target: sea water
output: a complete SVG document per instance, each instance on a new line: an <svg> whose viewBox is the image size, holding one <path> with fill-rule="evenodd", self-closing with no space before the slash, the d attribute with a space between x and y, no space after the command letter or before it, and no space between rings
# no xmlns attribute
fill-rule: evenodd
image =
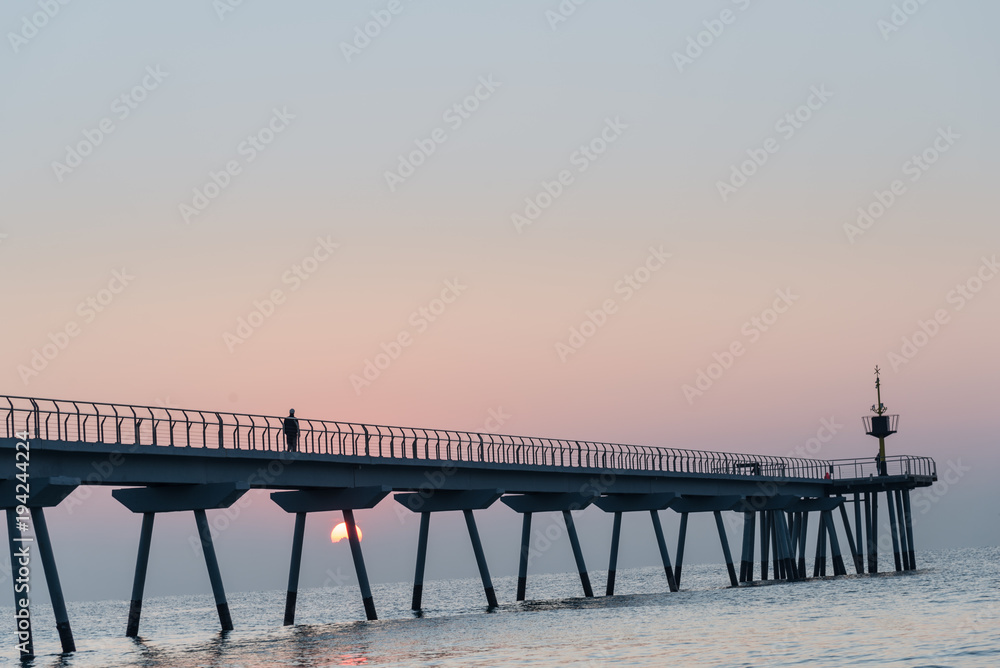
<svg viewBox="0 0 1000 668"><path fill-rule="evenodd" d="M578 574L528 575L528 603L513 602L517 579L503 576L494 580L501 608L488 612L479 580L426 581L422 614L410 612L411 587L407 582L372 586L380 620L367 623L356 586L300 590L295 626L283 627L284 591L230 593L229 600L236 631L221 633L213 599L208 595L149 598L143 605L140 639L124 638L128 601L71 602L68 606L78 652L61 656L50 607L38 605L33 610L36 658L30 665L86 667L234 667L371 665L380 666L848 666L903 666L1000 667L1000 547L918 553L918 571L912 573L838 577L730 588L724 565L685 565L680 592L669 593L662 568L619 570L615 596L584 599ZM17 666L12 607L0 609L0 663ZM595 594L603 594L605 572L592 571Z"/></svg>

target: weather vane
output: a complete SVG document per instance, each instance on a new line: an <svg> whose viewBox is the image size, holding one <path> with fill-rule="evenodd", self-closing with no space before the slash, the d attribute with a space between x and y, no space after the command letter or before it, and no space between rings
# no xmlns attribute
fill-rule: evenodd
<svg viewBox="0 0 1000 668"><path fill-rule="evenodd" d="M887 407L881 402L880 391L880 377L879 379L880 369L876 364L875 373L876 378L875 385L877 392L877 398L878 404L872 405L871 410L879 416L883 415L887 411Z"/></svg>

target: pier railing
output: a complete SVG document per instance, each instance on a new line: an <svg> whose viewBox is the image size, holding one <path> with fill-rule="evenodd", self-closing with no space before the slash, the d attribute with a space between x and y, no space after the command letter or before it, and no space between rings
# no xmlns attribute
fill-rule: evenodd
<svg viewBox="0 0 1000 668"><path fill-rule="evenodd" d="M936 477L936 463L932 458L912 456L887 456L885 474L891 476L915 476ZM834 460L830 461L832 478L840 479L857 479L879 476L879 466L877 460L873 457L865 459L856 459Z"/></svg>
<svg viewBox="0 0 1000 668"><path fill-rule="evenodd" d="M717 452L588 441L356 423L298 418L299 434L295 447L298 452L330 455L579 468L598 468L631 471L711 474L810 479L867 477L866 460L843 460L839 462L799 458ZM19 397L0 395L0 409L7 438L25 430L35 439L71 442L276 452L288 449L282 417L186 409ZM922 472L934 467L933 459L898 456L887 459L893 469Z"/></svg>

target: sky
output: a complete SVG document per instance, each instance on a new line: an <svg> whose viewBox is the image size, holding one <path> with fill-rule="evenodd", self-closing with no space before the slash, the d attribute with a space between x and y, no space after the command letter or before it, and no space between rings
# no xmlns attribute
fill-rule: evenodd
<svg viewBox="0 0 1000 668"><path fill-rule="evenodd" d="M827 420L840 426L815 455L827 459L871 457L876 447L859 420L874 402L873 367L882 368L883 402L902 418L888 452L933 456L943 480L919 499L917 549L997 544L998 321L1000 240L993 203L1000 147L997 24L1000 8L987 1L818 3L721 0L695 3L456 2L70 2L14 0L0 7L0 278L4 328L0 385L11 395L199 408L368 422L454 428L787 456L816 436ZM48 515L68 599L128 598L140 522L100 488ZM260 492L253 492L216 541L227 585L232 590L283 588L293 523ZM158 518L147 595L210 591L189 515ZM373 581L411 578L417 523L387 502L359 515ZM476 575L461 516L434 517L428 578ZM330 573L351 573L348 546L327 540L335 515L310 518L302 586L329 585ZM519 517L499 504L482 514L481 532L496 574L515 573ZM646 517L626 521L621 567L652 565L658 559ZM577 520L592 569L606 568L610 519L589 508ZM697 518L688 559L719 561L710 518ZM565 538L538 560L539 571L572 570Z"/></svg>

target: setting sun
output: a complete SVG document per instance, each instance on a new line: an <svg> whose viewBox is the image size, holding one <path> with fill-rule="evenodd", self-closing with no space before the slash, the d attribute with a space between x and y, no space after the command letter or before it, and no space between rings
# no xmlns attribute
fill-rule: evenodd
<svg viewBox="0 0 1000 668"><path fill-rule="evenodd" d="M331 542L335 543L348 538L348 535L346 523L342 522L334 527L331 533ZM359 541L363 539L363 533L360 526L356 525L358 537Z"/></svg>

